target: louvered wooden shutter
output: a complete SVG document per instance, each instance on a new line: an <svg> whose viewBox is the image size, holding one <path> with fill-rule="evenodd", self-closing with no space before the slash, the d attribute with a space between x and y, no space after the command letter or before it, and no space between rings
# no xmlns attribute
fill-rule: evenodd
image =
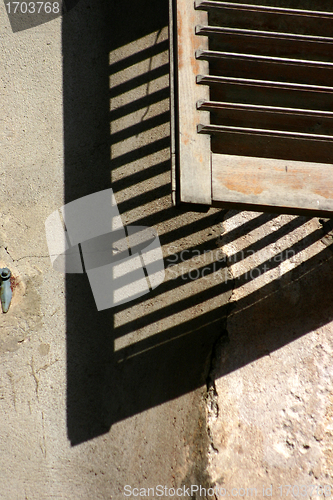
<svg viewBox="0 0 333 500"><path fill-rule="evenodd" d="M331 1L295 0L252 0L252 4L210 0L175 0L171 7L172 14L170 36L171 41L172 133L173 187L179 202L254 208L294 213L327 214L333 211L333 5Z"/></svg>

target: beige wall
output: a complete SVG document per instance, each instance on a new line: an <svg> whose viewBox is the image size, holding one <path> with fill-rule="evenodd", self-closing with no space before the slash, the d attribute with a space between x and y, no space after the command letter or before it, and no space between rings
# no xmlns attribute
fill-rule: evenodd
<svg viewBox="0 0 333 500"><path fill-rule="evenodd" d="M318 221L213 210L197 213L171 207L168 93L167 7L139 2L130 11L128 2L114 5L106 18L106 3L91 4L84 0L63 18L13 34L1 4L1 163L0 264L11 268L17 282L10 311L0 315L0 474L2 499L122 499L125 485L147 488L160 484L170 487L194 484L244 487L251 484L329 482L331 466L331 397L330 338L332 311L330 300L331 252L320 241L322 234ZM97 313L85 276L60 275L51 268L44 231L46 217L64 203L112 185L124 224L148 225L158 230L166 262L166 281L152 293L124 307ZM290 246L296 254L248 284L237 278ZM253 248L257 253L252 257L244 251Z"/></svg>

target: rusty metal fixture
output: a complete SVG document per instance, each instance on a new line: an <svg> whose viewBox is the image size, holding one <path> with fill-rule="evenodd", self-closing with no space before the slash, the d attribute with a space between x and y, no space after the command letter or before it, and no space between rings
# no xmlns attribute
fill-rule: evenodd
<svg viewBox="0 0 333 500"><path fill-rule="evenodd" d="M11 282L10 281L11 275L11 271L7 268L0 268L0 279L1 283L0 288L0 292L1 304L3 313L6 313L8 310L11 302L12 296Z"/></svg>

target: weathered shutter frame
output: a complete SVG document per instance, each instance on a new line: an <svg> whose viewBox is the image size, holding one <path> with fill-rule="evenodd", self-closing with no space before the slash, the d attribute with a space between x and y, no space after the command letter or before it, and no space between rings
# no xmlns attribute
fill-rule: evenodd
<svg viewBox="0 0 333 500"><path fill-rule="evenodd" d="M181 11L186 8L186 0L176 1L170 0L170 10L171 100L171 138L173 191L174 197L177 202L211 205L211 164L210 141L209 136L197 134L197 126L200 121L209 124L209 112L200 113L196 108L196 101L200 99L209 99L209 88L197 85L193 75L208 72L208 62L198 60L194 57L195 51L204 46L208 47L208 41L195 35L194 27L198 21L204 23L207 19L207 12L192 10L191 15L181 17ZM180 29L182 32L180 38L186 42L180 45L178 41ZM180 162L186 162L187 168L182 170Z"/></svg>

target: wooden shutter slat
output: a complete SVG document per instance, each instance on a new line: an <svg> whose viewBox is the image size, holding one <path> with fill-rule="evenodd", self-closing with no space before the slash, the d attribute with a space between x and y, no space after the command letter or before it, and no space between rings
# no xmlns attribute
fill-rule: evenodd
<svg viewBox="0 0 333 500"><path fill-rule="evenodd" d="M241 78L230 77L211 75L197 75L196 82L199 84L207 85L216 83L217 84L223 84L225 83L234 85L251 86L255 86L261 88L266 87L276 89L281 89L297 91L301 92L328 93L333 93L333 87L317 85L313 85L294 83L286 82L270 81L253 79Z"/></svg>
<svg viewBox="0 0 333 500"><path fill-rule="evenodd" d="M313 67L317 69L322 68L326 69L329 68L333 68L333 62L316 61L297 59L292 59L281 57L264 56L260 55L228 52L223 52L208 50L202 50L200 49L195 52L196 59L205 59L203 60L217 59L219 60L226 59L229 61L233 60L242 61L249 61L260 62L283 65Z"/></svg>
<svg viewBox="0 0 333 500"><path fill-rule="evenodd" d="M259 5L245 4L239 3L223 2L212 0L195 0L195 8L199 10L219 9L243 11L251 12L264 13L268 13L282 15L296 16L309 17L313 17L323 19L333 19L333 12L318 11L312 10L306 10L286 8L275 7Z"/></svg>
<svg viewBox="0 0 333 500"><path fill-rule="evenodd" d="M264 31L245 29L227 27L211 26L195 26L195 33L198 35L208 36L213 35L227 35L256 38L260 38L289 41L295 42L307 42L323 44L333 44L333 38L331 37L314 36L310 35L304 35L289 33Z"/></svg>
<svg viewBox="0 0 333 500"><path fill-rule="evenodd" d="M321 118L333 118L333 112L329 111L312 110L308 109L286 108L274 106L253 105L241 103L207 101L202 100L197 102L197 109L208 110L206 111L219 110L229 110L250 111L255 112L276 114L305 116Z"/></svg>
<svg viewBox="0 0 333 500"><path fill-rule="evenodd" d="M276 137L290 139L300 139L324 142L333 142L333 136L330 135L312 134L301 133L285 131L269 129L250 128L242 127L238 127L222 125L207 125L199 124L197 129L199 133L215 134L227 132L242 134L247 135L256 135L272 137Z"/></svg>

